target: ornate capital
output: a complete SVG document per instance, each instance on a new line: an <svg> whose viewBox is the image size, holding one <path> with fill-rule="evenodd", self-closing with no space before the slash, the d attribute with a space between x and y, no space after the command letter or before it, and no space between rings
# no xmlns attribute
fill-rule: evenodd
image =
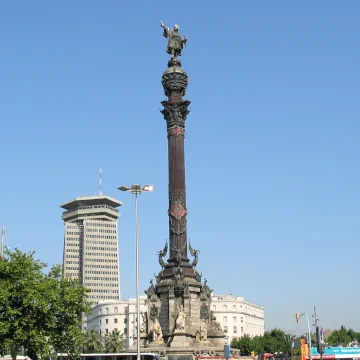
<svg viewBox="0 0 360 360"><path fill-rule="evenodd" d="M168 128L168 137L171 136L184 136L185 134L185 129L177 126L170 128Z"/></svg>
<svg viewBox="0 0 360 360"><path fill-rule="evenodd" d="M164 90L165 96L170 97L176 94L176 97L180 97L185 96L186 89L188 84L188 78L185 72L178 70L174 67L175 68L170 68L167 72L163 74L162 79L162 83Z"/></svg>
<svg viewBox="0 0 360 360"><path fill-rule="evenodd" d="M164 107L164 109L160 111L164 116L164 117L167 122L167 128L179 127L184 128L187 115L189 114L188 106L190 105L190 101L185 100L179 103L171 104L167 101L162 101L161 103Z"/></svg>

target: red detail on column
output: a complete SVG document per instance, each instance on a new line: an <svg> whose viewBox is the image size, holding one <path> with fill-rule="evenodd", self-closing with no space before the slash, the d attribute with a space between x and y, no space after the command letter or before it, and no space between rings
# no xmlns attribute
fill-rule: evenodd
<svg viewBox="0 0 360 360"><path fill-rule="evenodd" d="M178 127L172 127L174 128L169 128L168 131L168 136L172 135L176 136L180 136L180 135L184 136L184 128Z"/></svg>
<svg viewBox="0 0 360 360"><path fill-rule="evenodd" d="M187 214L187 210L182 206L184 205L178 204L173 204L169 212L175 219L180 220L183 216Z"/></svg>

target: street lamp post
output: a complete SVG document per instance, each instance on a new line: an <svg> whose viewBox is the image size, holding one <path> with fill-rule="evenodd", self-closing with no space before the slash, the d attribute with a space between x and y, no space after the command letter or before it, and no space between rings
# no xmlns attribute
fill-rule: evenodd
<svg viewBox="0 0 360 360"><path fill-rule="evenodd" d="M118 188L121 191L130 192L135 195L135 208L136 228L135 232L136 236L136 293L137 315L137 325L136 329L137 339L137 360L141 360L140 355L140 300L139 277L139 251L138 228L138 196L143 192L149 192L154 191L155 187L151 185L146 185L142 187L140 184L135 184L130 186L122 186Z"/></svg>
<svg viewBox="0 0 360 360"><path fill-rule="evenodd" d="M310 323L308 317L306 313L296 313L294 314L295 320L298 324L300 321L301 316L305 316L307 321L308 330L309 346L309 359L312 360L312 345L311 334Z"/></svg>

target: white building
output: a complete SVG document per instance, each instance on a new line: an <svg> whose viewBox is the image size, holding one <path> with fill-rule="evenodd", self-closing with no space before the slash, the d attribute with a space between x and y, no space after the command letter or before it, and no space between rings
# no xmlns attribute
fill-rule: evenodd
<svg viewBox="0 0 360 360"><path fill-rule="evenodd" d="M212 295L211 310L230 340L235 337L239 337L247 334L251 336L264 335L264 308L250 303L246 301L241 297L235 297L231 295ZM117 330L124 335L126 341L127 347L131 347L134 343L134 334L136 337L136 299L128 299L130 300L116 301L107 300L99 302L92 310L91 314L88 318L87 325L88 330L94 330L103 334ZM145 305L146 296L140 296L140 313L147 313L147 305ZM139 323L142 324L142 316Z"/></svg>
<svg viewBox="0 0 360 360"><path fill-rule="evenodd" d="M65 276L80 280L81 284L91 290L87 297L91 303L96 303L100 300L120 300L119 257L118 232L117 220L120 216L120 212L117 208L121 206L122 202L107 196L99 195L97 196L79 197L60 205L65 210L62 215L65 227L63 261L63 268Z"/></svg>
<svg viewBox="0 0 360 360"><path fill-rule="evenodd" d="M128 300L113 300L101 301L93 307L91 313L88 317L87 322L87 330L94 330L103 334L117 330L124 335L126 341L126 345L129 349L134 343L134 335L136 335L136 299L130 299ZM147 305L145 305L146 296L140 296L140 313L147 313ZM142 316L140 319L140 325L142 322Z"/></svg>
<svg viewBox="0 0 360 360"><path fill-rule="evenodd" d="M212 297L211 310L224 331L229 337L229 342L233 338L240 337L246 334L251 336L264 335L264 307L258 306L245 301L243 297L239 297L231 295L213 295Z"/></svg>

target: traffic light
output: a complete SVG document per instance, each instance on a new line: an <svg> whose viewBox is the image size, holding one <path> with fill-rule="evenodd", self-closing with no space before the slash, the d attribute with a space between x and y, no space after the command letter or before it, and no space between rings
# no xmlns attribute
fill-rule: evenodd
<svg viewBox="0 0 360 360"><path fill-rule="evenodd" d="M298 313L294 313L295 322L299 323L300 321L300 314Z"/></svg>
<svg viewBox="0 0 360 360"><path fill-rule="evenodd" d="M321 328L317 326L316 329L316 334L317 350L319 354L322 354L323 352L323 334L322 328Z"/></svg>

